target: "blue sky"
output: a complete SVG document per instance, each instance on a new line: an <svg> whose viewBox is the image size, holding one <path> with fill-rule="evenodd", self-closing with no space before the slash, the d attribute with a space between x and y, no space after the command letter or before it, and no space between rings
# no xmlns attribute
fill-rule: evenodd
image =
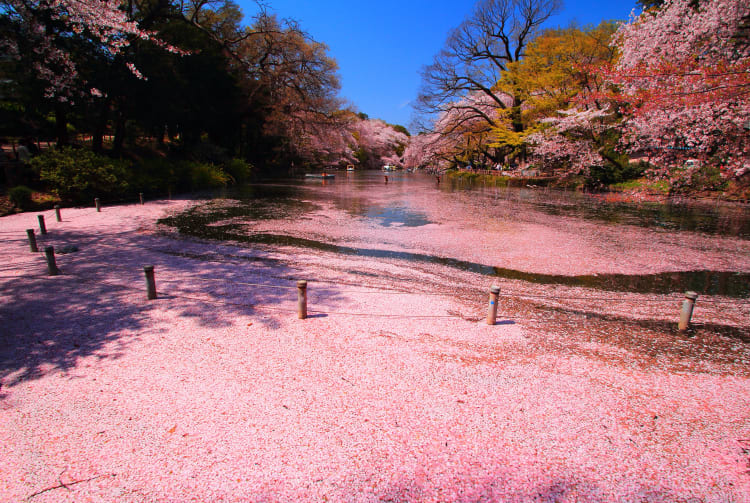
<svg viewBox="0 0 750 503"><path fill-rule="evenodd" d="M416 98L420 84L420 68L429 64L442 47L449 32L454 28L471 12L475 2L467 0L321 0L268 0L270 10L282 18L293 18L316 40L329 45L329 53L339 64L339 74L342 86L341 95L359 111L394 124L409 125L412 110L410 103ZM596 24L605 19L626 20L635 6L635 0L568 0L564 1L562 12L550 20L548 27L567 26L573 19L581 25ZM251 0L238 0L239 4L247 16L256 11Z"/></svg>

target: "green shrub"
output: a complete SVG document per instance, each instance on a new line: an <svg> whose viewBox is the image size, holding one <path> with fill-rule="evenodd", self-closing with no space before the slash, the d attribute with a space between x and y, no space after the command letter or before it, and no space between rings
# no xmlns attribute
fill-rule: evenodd
<svg viewBox="0 0 750 503"><path fill-rule="evenodd" d="M33 168L39 172L41 180L48 182L61 199L79 203L89 202L96 197L115 197L124 195L128 188L128 172L126 162L109 158L85 149L62 148L64 149L51 149L32 159L31 163Z"/></svg>
<svg viewBox="0 0 750 503"><path fill-rule="evenodd" d="M225 172L233 178L236 183L242 183L248 180L251 176L252 166L243 160L236 157L225 162L222 167Z"/></svg>
<svg viewBox="0 0 750 503"><path fill-rule="evenodd" d="M192 189L197 189L219 187L227 184L230 178L222 169L211 164L193 162L189 164L189 175Z"/></svg>
<svg viewBox="0 0 750 503"><path fill-rule="evenodd" d="M586 184L589 188L599 188L632 180L642 176L646 168L647 164L643 163L624 163L620 165L611 163L603 166L591 166L587 177Z"/></svg>
<svg viewBox="0 0 750 503"><path fill-rule="evenodd" d="M10 200L17 208L22 209L30 209L32 202L32 190L31 188L22 185L11 188L8 192L8 196Z"/></svg>

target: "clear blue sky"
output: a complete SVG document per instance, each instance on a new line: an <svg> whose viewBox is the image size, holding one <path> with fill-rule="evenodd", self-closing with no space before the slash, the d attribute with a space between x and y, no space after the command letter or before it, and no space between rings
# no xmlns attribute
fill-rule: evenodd
<svg viewBox="0 0 750 503"><path fill-rule="evenodd" d="M442 47L449 32L470 14L475 3L471 0L268 0L269 8L281 18L293 18L316 40L329 45L329 53L339 64L339 74L342 86L341 96L372 118L380 118L390 123L408 126L412 112L410 104L416 97L420 84L420 68L429 64ZM548 22L548 27L567 26L573 19L581 25L596 24L603 20L626 20L635 6L635 0L564 0L563 11ZM257 9L250 0L238 0L245 15L252 15Z"/></svg>

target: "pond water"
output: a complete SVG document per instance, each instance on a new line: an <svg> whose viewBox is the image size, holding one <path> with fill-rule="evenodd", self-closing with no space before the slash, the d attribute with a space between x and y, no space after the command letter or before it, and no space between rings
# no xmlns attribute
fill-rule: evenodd
<svg viewBox="0 0 750 503"><path fill-rule="evenodd" d="M204 238L301 247L346 255L407 260L417 263L429 263L490 276L527 281L532 283L587 287L601 290L654 293L694 290L700 293L738 297L750 297L750 272L746 270L712 270L708 268L641 274L602 273L565 275L516 269L498 261L475 259L471 243L465 246L467 253L462 253L460 247L442 250L424 249L411 243L414 236L425 235L450 220L456 228L454 241L461 241L460 223L486 220L488 227L504 221L508 226L545 222L545 215L589 222L606 232L623 230L635 226L665 233L688 232L700 236L730 237L743 242L750 240L750 209L737 205L690 203L638 203L612 202L601 196L545 189L478 187L443 182L438 184L433 177L419 174L388 174L388 180L379 172L338 173L335 180L300 180L245 186L217 194L217 198L228 198L235 202L192 210L164 221L184 233ZM247 232L247 224L264 221L295 221L320 218L314 214L328 207L349 216L352 225L364 230L358 239L344 239L334 230L349 226L348 220L333 226L334 231L316 233L315 237L303 232ZM502 234L493 234L491 239L502 239ZM472 239L483 236L480 228ZM387 241L391 246L378 246Z"/></svg>

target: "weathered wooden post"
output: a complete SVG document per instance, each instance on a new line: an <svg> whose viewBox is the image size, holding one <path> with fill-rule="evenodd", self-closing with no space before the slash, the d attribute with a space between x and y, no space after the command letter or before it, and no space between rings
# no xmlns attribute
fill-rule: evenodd
<svg viewBox="0 0 750 503"><path fill-rule="evenodd" d="M28 229L26 230L30 247L32 253L33 252L38 252L37 242L36 242L34 230L32 229Z"/></svg>
<svg viewBox="0 0 750 503"><path fill-rule="evenodd" d="M144 205L144 202L143 193L139 193L140 203L142 205Z"/></svg>
<svg viewBox="0 0 750 503"><path fill-rule="evenodd" d="M42 215L38 215L38 220L41 234L47 234L47 231L45 223L44 216Z"/></svg>
<svg viewBox="0 0 750 503"><path fill-rule="evenodd" d="M100 203L100 199L99 198L95 198L94 200L97 213L101 211Z"/></svg>
<svg viewBox="0 0 750 503"><path fill-rule="evenodd" d="M148 300L153 300L157 298L156 288L155 284L154 267L153 265L148 265L143 267L145 275L147 291L147 296Z"/></svg>
<svg viewBox="0 0 750 503"><path fill-rule="evenodd" d="M303 280L297 281L298 297L298 319L306 319L307 315L307 281Z"/></svg>
<svg viewBox="0 0 750 503"><path fill-rule="evenodd" d="M61 209L59 205L56 205L54 206L56 217L57 222L61 222L62 221L61 214Z"/></svg>
<svg viewBox="0 0 750 503"><path fill-rule="evenodd" d="M497 311L497 307L500 290L500 286L492 286L490 292L488 311L487 320L487 325L495 325L496 321Z"/></svg>
<svg viewBox="0 0 750 503"><path fill-rule="evenodd" d="M385 182L387 185L388 181L388 176L386 175L384 175Z"/></svg>
<svg viewBox="0 0 750 503"><path fill-rule="evenodd" d="M54 246L47 246L44 250L47 262L48 268L48 275L53 276L58 275L59 271L57 267L54 252Z"/></svg>
<svg viewBox="0 0 750 503"><path fill-rule="evenodd" d="M686 331L689 327L691 320L696 299L698 298L698 294L693 291L689 291L685 293L685 299L682 304L678 326L678 331Z"/></svg>

